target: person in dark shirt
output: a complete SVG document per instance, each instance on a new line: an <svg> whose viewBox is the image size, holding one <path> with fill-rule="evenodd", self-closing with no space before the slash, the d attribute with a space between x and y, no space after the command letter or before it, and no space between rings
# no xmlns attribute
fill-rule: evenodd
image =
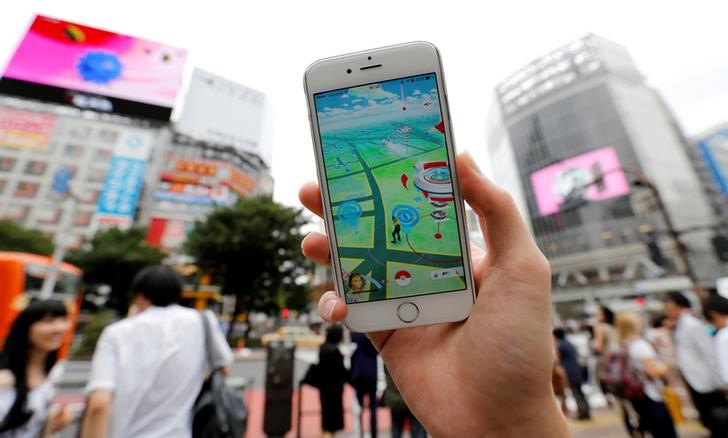
<svg viewBox="0 0 728 438"><path fill-rule="evenodd" d="M357 399L359 404L362 408L362 412L359 418L360 426L363 435L363 423L362 418L364 410L364 399L368 398L370 413L370 429L372 438L377 438L377 362L378 354L371 342L364 333L352 332L351 339L357 347L351 358L351 371L352 383L356 392Z"/></svg>
<svg viewBox="0 0 728 438"><path fill-rule="evenodd" d="M343 330L341 325L337 324L330 327L326 334L326 341L320 348L318 365L321 378L319 387L322 417L322 429L325 436L332 436L336 432L344 428L343 405L343 392L344 384L350 381L349 371L345 368L343 357L339 350L339 345L343 337Z"/></svg>
<svg viewBox="0 0 728 438"><path fill-rule="evenodd" d="M578 419L583 420L587 420L591 418L590 411L590 407L581 389L582 383L582 371L578 359L578 354L576 348L566 339L564 330L560 328L553 329L553 334L556 340L558 354L560 362L566 373L569 382L569 386L577 404L578 412Z"/></svg>

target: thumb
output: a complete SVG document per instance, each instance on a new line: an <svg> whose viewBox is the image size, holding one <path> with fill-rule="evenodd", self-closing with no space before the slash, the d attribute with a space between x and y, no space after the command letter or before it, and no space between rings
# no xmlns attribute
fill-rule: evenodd
<svg viewBox="0 0 728 438"><path fill-rule="evenodd" d="M469 153L462 153L457 156L457 177L463 198L478 215L486 225L482 231L486 239L489 254L497 259L505 253L515 250L522 251L526 249L537 249L527 227L512 198L507 192L496 185L483 174Z"/></svg>

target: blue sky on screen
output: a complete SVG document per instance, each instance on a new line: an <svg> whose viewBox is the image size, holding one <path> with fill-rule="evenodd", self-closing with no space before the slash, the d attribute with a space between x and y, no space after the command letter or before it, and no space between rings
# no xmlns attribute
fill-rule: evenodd
<svg viewBox="0 0 728 438"><path fill-rule="evenodd" d="M316 106L320 127L323 132L350 128L404 117L411 118L433 115L439 115L440 109L435 74L426 74L417 76L391 80L383 82L322 93L316 95Z"/></svg>

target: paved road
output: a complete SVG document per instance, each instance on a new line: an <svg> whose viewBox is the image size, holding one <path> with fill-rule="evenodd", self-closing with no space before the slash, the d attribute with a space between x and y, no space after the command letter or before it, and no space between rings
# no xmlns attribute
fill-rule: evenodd
<svg viewBox="0 0 728 438"><path fill-rule="evenodd" d="M247 379L250 383L246 392L246 401L250 411L248 438L264 438L262 427L264 404L265 359L261 352L254 355L246 359L236 361L231 370L232 377ZM586 389L590 404L594 407L592 421L569 420L574 438L623 438L627 436L617 411L608 409L602 394ZM90 362L70 362L59 390L59 400L65 403L77 404L79 408L83 399L81 392L90 372ZM320 418L317 413L319 409L317 390L306 387L302 395L304 410L310 413L303 417L302 425L303 437L320 437ZM345 418L345 431L339 437L357 437L355 420L357 410L352 389L348 388L345 394L345 404L348 414ZM300 381L308 366L316 357L316 351L298 351L294 367L295 381ZM701 438L707 436L699 424L692 422L687 422L678 426L680 438ZM381 437L389 437L390 418L387 409L381 409L378 413ZM62 438L74 438L76 434L76 427L71 427L62 433ZM294 392L293 413L297 412L297 392ZM569 399L569 404L575 411L575 403Z"/></svg>

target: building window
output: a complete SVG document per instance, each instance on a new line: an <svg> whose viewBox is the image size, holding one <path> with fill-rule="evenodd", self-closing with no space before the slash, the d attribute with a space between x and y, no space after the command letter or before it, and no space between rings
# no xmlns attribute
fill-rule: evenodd
<svg viewBox="0 0 728 438"><path fill-rule="evenodd" d="M92 212L87 211L83 211L77 213L74 219L74 226L83 227L85 227L89 225L92 217Z"/></svg>
<svg viewBox="0 0 728 438"><path fill-rule="evenodd" d="M27 162L25 168L24 173L28 175L35 175L39 176L44 174L48 168L47 162L43 161L37 161L33 160Z"/></svg>
<svg viewBox="0 0 728 438"><path fill-rule="evenodd" d="M26 198L30 198L35 197L38 191L39 184L34 182L29 182L25 181L23 182L19 182L14 194L15 197Z"/></svg>
<svg viewBox="0 0 728 438"><path fill-rule="evenodd" d="M80 158L83 154L84 150L82 146L67 144L64 149L63 156L69 158Z"/></svg>
<svg viewBox="0 0 728 438"><path fill-rule="evenodd" d="M14 167L17 161L17 159L10 157L0 157L0 171L5 172L11 172Z"/></svg>
<svg viewBox="0 0 728 438"><path fill-rule="evenodd" d="M3 219L12 221L16 221L18 222L23 221L26 217L29 210L29 206L22 205L16 204L9 204L5 217Z"/></svg>
<svg viewBox="0 0 728 438"><path fill-rule="evenodd" d="M112 145L115 144L118 138L119 134L117 131L104 129L99 132L99 138L103 143Z"/></svg>
<svg viewBox="0 0 728 438"><path fill-rule="evenodd" d="M97 203L100 192L100 190L92 189L86 191L87 195L84 197L83 202L92 204Z"/></svg>
<svg viewBox="0 0 728 438"><path fill-rule="evenodd" d="M59 222L62 212L61 208L58 207L44 210L43 210L38 214L37 219L38 224L56 224Z"/></svg>
<svg viewBox="0 0 728 438"><path fill-rule="evenodd" d="M104 162L109 161L112 155L112 151L109 149L97 149L94 155L94 161L99 162Z"/></svg>
<svg viewBox="0 0 728 438"><path fill-rule="evenodd" d="M78 139L86 139L89 137L90 133L90 128L87 126L74 126L70 131L70 137Z"/></svg>
<svg viewBox="0 0 728 438"><path fill-rule="evenodd" d="M88 169L86 179L90 182L103 182L107 172L107 169L95 168Z"/></svg>

